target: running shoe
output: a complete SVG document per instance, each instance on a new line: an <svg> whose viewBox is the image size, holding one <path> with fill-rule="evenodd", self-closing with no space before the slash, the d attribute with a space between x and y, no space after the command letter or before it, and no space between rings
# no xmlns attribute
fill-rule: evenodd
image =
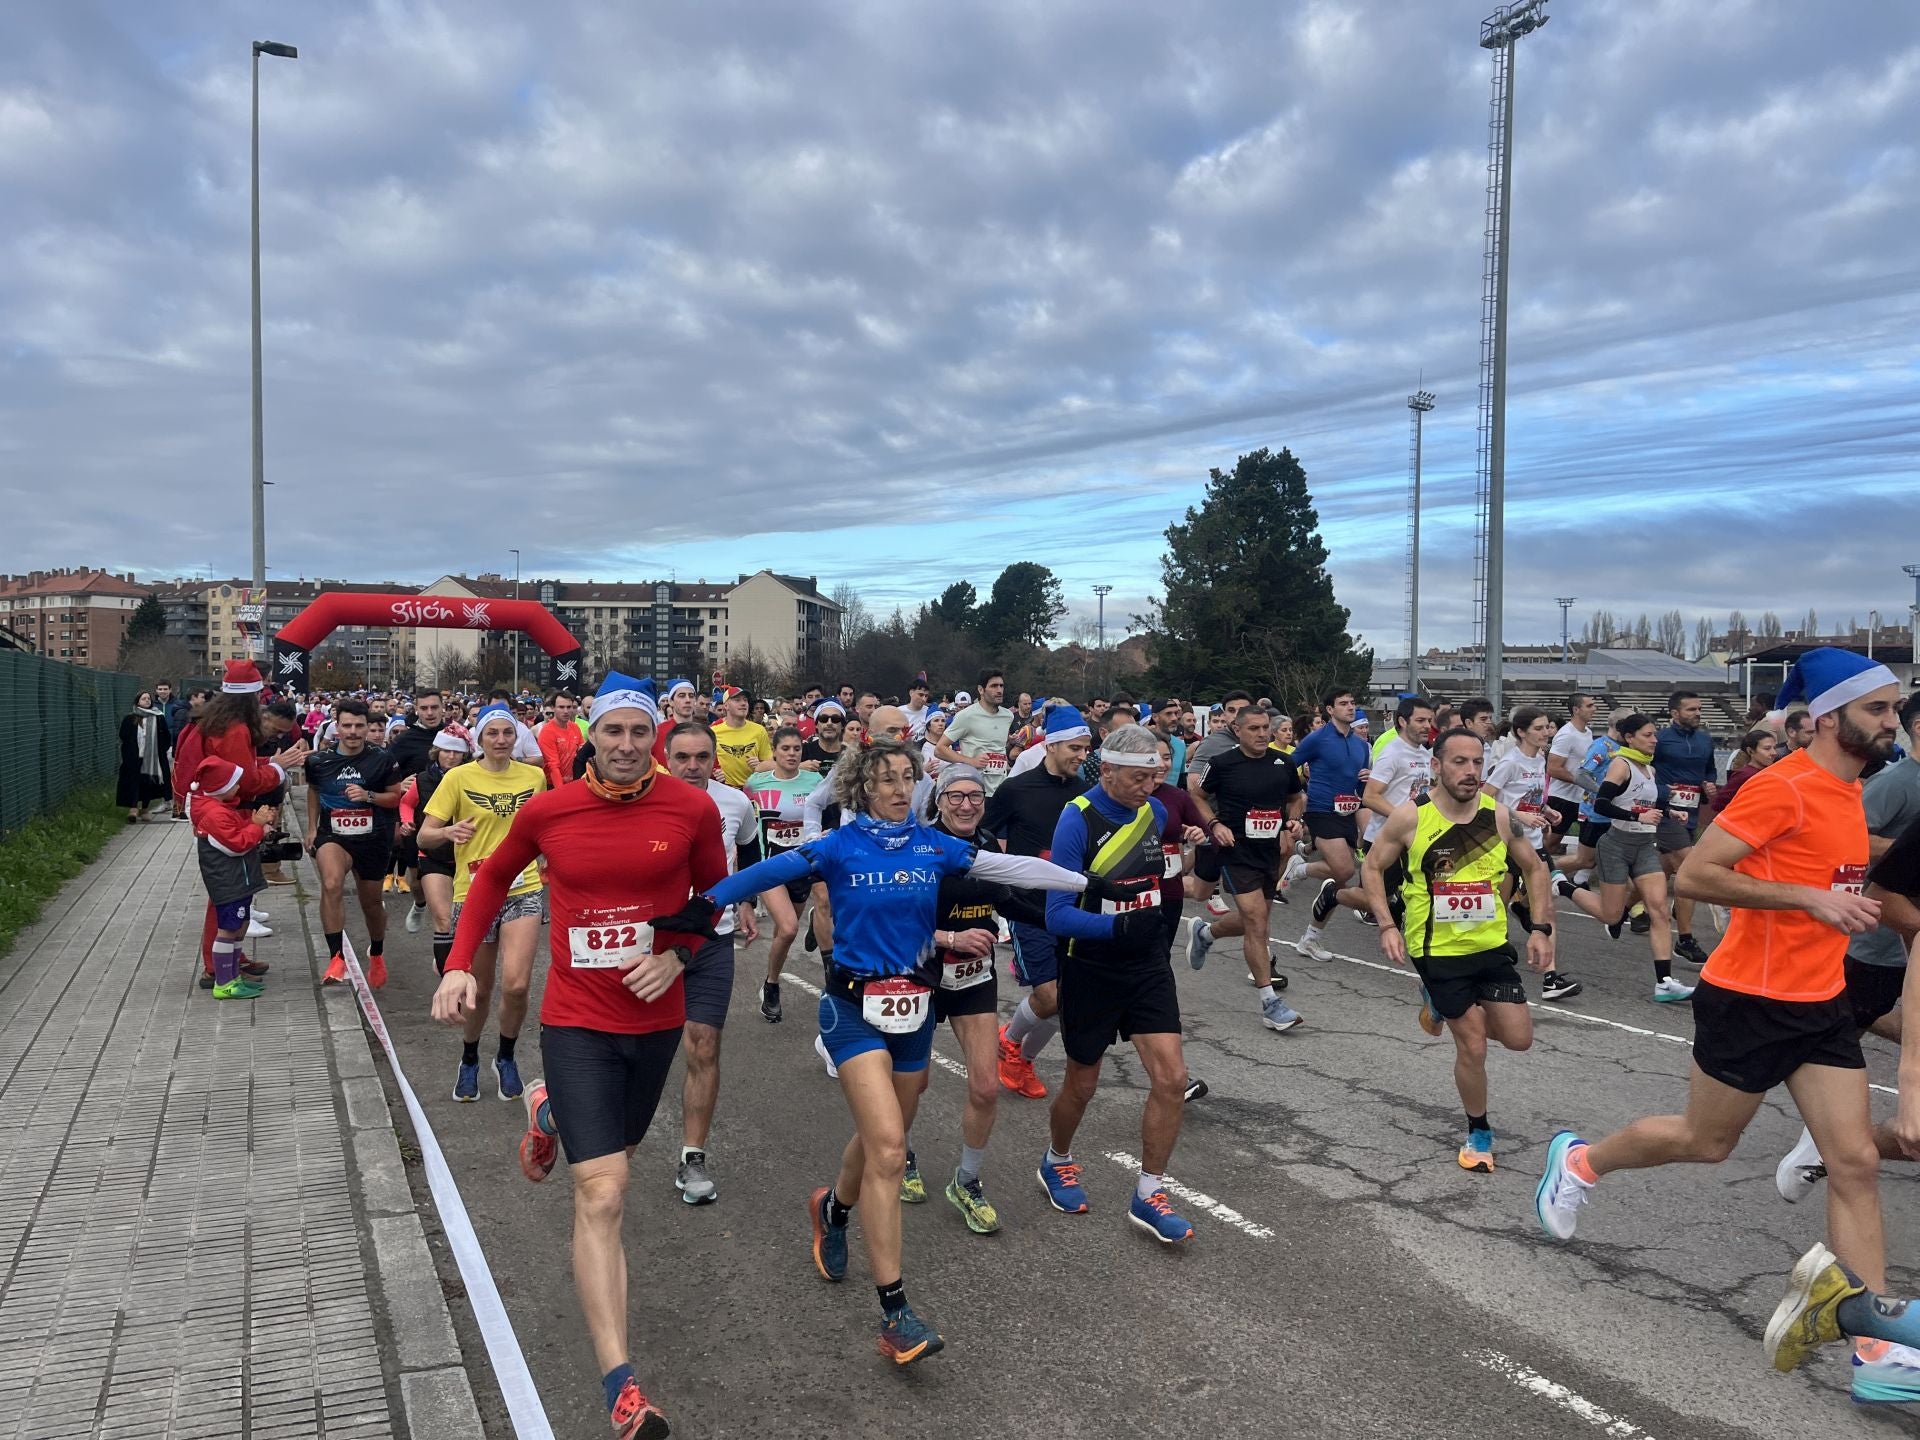
<svg viewBox="0 0 1920 1440"><path fill-rule="evenodd" d="M1289 859L1279 882L1279 888L1284 889L1289 888L1304 875L1309 863L1301 854L1295 853Z"/></svg>
<svg viewBox="0 0 1920 1440"><path fill-rule="evenodd" d="M1320 940L1318 935L1310 931L1294 944L1296 951L1311 958L1325 962L1333 960L1336 956Z"/></svg>
<svg viewBox="0 0 1920 1440"><path fill-rule="evenodd" d="M878 1340L878 1352L898 1365L906 1365L942 1350L945 1342L934 1328L918 1316L909 1305L885 1316Z"/></svg>
<svg viewBox="0 0 1920 1440"><path fill-rule="evenodd" d="M479 1085L479 1068L477 1063L463 1063L459 1067L453 1097L456 1101L469 1102L477 1100Z"/></svg>
<svg viewBox="0 0 1920 1440"><path fill-rule="evenodd" d="M1570 998L1581 993L1584 987L1581 982L1560 972L1548 972L1542 979L1542 1000L1552 1001Z"/></svg>
<svg viewBox="0 0 1920 1440"><path fill-rule="evenodd" d="M1818 1347L1845 1339L1836 1314L1841 1303L1852 1296L1864 1293L1865 1287L1848 1274L1825 1245L1817 1242L1795 1263L1786 1293L1769 1321L1763 1340L1766 1355L1777 1371L1790 1373Z"/></svg>
<svg viewBox="0 0 1920 1440"><path fill-rule="evenodd" d="M1604 924L1604 929L1609 939L1616 942L1620 940L1624 929L1623 923L1618 922Z"/></svg>
<svg viewBox="0 0 1920 1440"><path fill-rule="evenodd" d="M1086 1213L1090 1207L1081 1182L1082 1170L1078 1164L1069 1160L1054 1164L1043 1157L1037 1174L1054 1208L1064 1213L1073 1214Z"/></svg>
<svg viewBox="0 0 1920 1440"><path fill-rule="evenodd" d="M917 1166L917 1160L913 1152L909 1149L900 1189L900 1199L903 1204L921 1204L926 1202L928 1194L924 1180Z"/></svg>
<svg viewBox="0 0 1920 1440"><path fill-rule="evenodd" d="M1650 916L1644 907L1636 907L1629 917L1629 927L1633 933L1643 935L1649 933L1651 926Z"/></svg>
<svg viewBox="0 0 1920 1440"><path fill-rule="evenodd" d="M1896 1404L1920 1401L1920 1351L1886 1341L1861 1339L1857 1341L1852 1361L1852 1398L1858 1404Z"/></svg>
<svg viewBox="0 0 1920 1440"><path fill-rule="evenodd" d="M1354 910L1355 917L1363 924L1378 928L1378 921L1370 909Z"/></svg>
<svg viewBox="0 0 1920 1440"><path fill-rule="evenodd" d="M1793 1148L1777 1165L1775 1177L1777 1191L1787 1203L1796 1203L1808 1197L1827 1173L1816 1145L1807 1129L1803 1128L1800 1138Z"/></svg>
<svg viewBox="0 0 1920 1440"><path fill-rule="evenodd" d="M1692 936L1687 936L1676 941L1674 948L1675 957L1691 965L1702 966L1707 963L1709 956Z"/></svg>
<svg viewBox="0 0 1920 1440"><path fill-rule="evenodd" d="M1571 898L1576 892L1578 888L1569 877L1563 874L1555 874L1553 883L1556 894L1562 898Z"/></svg>
<svg viewBox="0 0 1920 1440"><path fill-rule="evenodd" d="M1204 1080L1197 1078L1190 1078L1183 1095L1183 1102L1188 1103L1205 1097L1209 1092L1209 1088Z"/></svg>
<svg viewBox="0 0 1920 1440"><path fill-rule="evenodd" d="M670 1428L664 1416L640 1390L635 1380L630 1377L625 1382L613 1406L610 1419L615 1440L665 1440L670 1434Z"/></svg>
<svg viewBox="0 0 1920 1440"><path fill-rule="evenodd" d="M514 1058L497 1056L493 1064L499 1097L503 1102L522 1098L524 1087Z"/></svg>
<svg viewBox="0 0 1920 1440"><path fill-rule="evenodd" d="M213 997L217 1000L254 1000L264 993L264 987L247 978L241 977L223 985L217 984L212 987Z"/></svg>
<svg viewBox="0 0 1920 1440"><path fill-rule="evenodd" d="M1262 1001L1263 1024L1274 1031L1284 1032L1303 1024L1303 1017L1289 1006L1277 993L1271 998Z"/></svg>
<svg viewBox="0 0 1920 1440"><path fill-rule="evenodd" d="M945 1189L945 1196L961 1213L969 1229L976 1234L990 1234L1001 1229L996 1210L986 1198L979 1177L963 1183L957 1174Z"/></svg>
<svg viewBox="0 0 1920 1440"><path fill-rule="evenodd" d="M717 1188L706 1170L707 1157L703 1150L689 1150L678 1164L676 1178L676 1188L681 1192L684 1203L697 1206L717 1201Z"/></svg>
<svg viewBox="0 0 1920 1440"><path fill-rule="evenodd" d="M812 1254L816 1268L823 1279L833 1282L845 1280L848 1248L847 1226L834 1226L827 1222L826 1210L830 1187L819 1187L812 1194L809 1204L812 1229Z"/></svg>
<svg viewBox="0 0 1920 1440"><path fill-rule="evenodd" d="M816 1035L813 1043L815 1051L824 1065L829 1078L838 1079L838 1069L825 1045L823 1037Z"/></svg>
<svg viewBox="0 0 1920 1440"><path fill-rule="evenodd" d="M1048 1090L1035 1071L1031 1061L1025 1057L1019 1044L1007 1038L1006 1027L1002 1025L999 1035L998 1077L1002 1086L1026 1098L1040 1099L1048 1096Z"/></svg>
<svg viewBox="0 0 1920 1440"><path fill-rule="evenodd" d="M776 984L763 984L760 1011L764 1019L770 1023L781 1023L783 1016L780 987Z"/></svg>
<svg viewBox="0 0 1920 1440"><path fill-rule="evenodd" d="M1421 1029L1429 1036L1437 1037L1443 1033L1444 1022L1435 1008L1427 988L1423 985L1421 989L1421 1006L1417 1018Z"/></svg>
<svg viewBox="0 0 1920 1440"><path fill-rule="evenodd" d="M1191 1239L1193 1227L1174 1211L1164 1190L1157 1190L1144 1200L1136 1192L1130 1203L1128 1219L1131 1223L1151 1234L1155 1239L1165 1244L1175 1244Z"/></svg>
<svg viewBox="0 0 1920 1440"><path fill-rule="evenodd" d="M382 877L382 894L392 893L398 887L398 878L390 873Z"/></svg>
<svg viewBox="0 0 1920 1440"><path fill-rule="evenodd" d="M1213 943L1213 936L1207 923L1196 917L1190 921L1188 948L1188 957L1191 968L1197 972L1204 966Z"/></svg>
<svg viewBox="0 0 1920 1440"><path fill-rule="evenodd" d="M254 916L249 919L246 935L247 939L271 937L274 932L260 920L258 916Z"/></svg>
<svg viewBox="0 0 1920 1440"><path fill-rule="evenodd" d="M328 966L323 976L323 984L337 984L344 983L347 979L347 973L343 956L335 953L331 958Z"/></svg>
<svg viewBox="0 0 1920 1440"><path fill-rule="evenodd" d="M1231 913L1233 907L1226 897L1217 891L1206 900L1205 909L1214 916L1223 917Z"/></svg>
<svg viewBox="0 0 1920 1440"><path fill-rule="evenodd" d="M530 1182L539 1183L551 1173L557 1158L558 1144L553 1132L554 1128L546 1084L543 1079L536 1079L524 1094L528 1120L526 1129L519 1143L518 1156L523 1173Z"/></svg>
<svg viewBox="0 0 1920 1440"><path fill-rule="evenodd" d="M365 972L368 984L372 988L383 988L388 978L388 969L383 955L376 954L370 957Z"/></svg>
<svg viewBox="0 0 1920 1440"><path fill-rule="evenodd" d="M1458 1153L1458 1163L1461 1169L1471 1172L1492 1174L1494 1170L1494 1136L1492 1130L1470 1129L1465 1142Z"/></svg>
<svg viewBox="0 0 1920 1440"><path fill-rule="evenodd" d="M1322 883L1316 895L1311 911L1313 922L1316 926L1324 923L1337 907L1337 897L1340 886L1337 881L1330 877Z"/></svg>
<svg viewBox="0 0 1920 1440"><path fill-rule="evenodd" d="M1690 1001L1694 993L1694 987L1684 984L1670 976L1657 982L1654 988L1652 999L1658 1003L1674 1003Z"/></svg>
<svg viewBox="0 0 1920 1440"><path fill-rule="evenodd" d="M426 910L426 906L417 904L410 907L405 919L405 929L407 933L416 933L421 929Z"/></svg>
<svg viewBox="0 0 1920 1440"><path fill-rule="evenodd" d="M1584 1147L1585 1143L1575 1132L1563 1130L1555 1135L1549 1145L1544 1173L1536 1189L1536 1213L1542 1227L1551 1238L1564 1241L1572 1238L1577 1227L1579 1209L1586 1203L1592 1187L1567 1168L1567 1157L1572 1148Z"/></svg>
<svg viewBox="0 0 1920 1440"><path fill-rule="evenodd" d="M815 953L818 948L818 941L809 917L808 923L804 927L804 933L803 948L806 953Z"/></svg>

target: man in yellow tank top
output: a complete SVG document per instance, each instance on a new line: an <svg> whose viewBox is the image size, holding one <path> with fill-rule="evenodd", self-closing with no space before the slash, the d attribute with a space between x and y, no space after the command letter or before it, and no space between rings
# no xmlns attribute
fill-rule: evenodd
<svg viewBox="0 0 1920 1440"><path fill-rule="evenodd" d="M1531 843L1519 841L1509 809L1483 793L1484 742L1470 730L1454 728L1434 742L1432 786L1426 803L1406 802L1393 810L1368 851L1361 878L1386 956L1397 965L1413 964L1423 983L1420 1025L1431 1036L1450 1028L1456 1047L1454 1077L1467 1117L1467 1138L1457 1157L1462 1169L1487 1174L1493 1170L1493 1133L1488 1116L1486 1058L1489 1037L1515 1052L1531 1048L1532 1024L1526 994L1508 937L1508 914L1500 893L1510 854L1518 862L1534 917L1553 915L1549 873ZM1554 961L1553 926L1548 922L1529 926L1528 965L1537 972L1551 971ZM1389 889L1398 888L1405 919L1396 918Z"/></svg>

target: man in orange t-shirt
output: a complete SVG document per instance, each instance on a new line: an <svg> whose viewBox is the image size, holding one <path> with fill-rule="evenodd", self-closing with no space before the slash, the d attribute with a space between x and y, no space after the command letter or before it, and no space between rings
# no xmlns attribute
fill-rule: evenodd
<svg viewBox="0 0 1920 1440"><path fill-rule="evenodd" d="M1770 1088L1785 1082L1827 1165L1829 1251L1817 1245L1795 1270L1794 1286L1766 1332L1767 1351L1778 1369L1792 1369L1816 1344L1852 1335L1920 1347L1920 1312L1879 1315L1867 1293L1884 1289L1884 1242L1864 1058L1844 991L1847 938L1877 925L1880 903L1863 895L1870 851L1858 777L1869 763L1890 757L1898 732L1899 686L1886 667L1849 652L1823 647L1801 657L1780 695L1781 704L1804 699L1815 728L1813 742L1748 782L1694 846L1675 879L1680 894L1730 908L1733 917L1694 994L1694 1060L1685 1114L1644 1118L1590 1146L1569 1130L1554 1136L1536 1198L1536 1214L1550 1237L1570 1239L1593 1184L1607 1172L1686 1162L1717 1163L1729 1156ZM1853 1373L1856 1398L1887 1400L1889 1384L1920 1400L1920 1354L1905 1352L1883 1364L1863 1354Z"/></svg>

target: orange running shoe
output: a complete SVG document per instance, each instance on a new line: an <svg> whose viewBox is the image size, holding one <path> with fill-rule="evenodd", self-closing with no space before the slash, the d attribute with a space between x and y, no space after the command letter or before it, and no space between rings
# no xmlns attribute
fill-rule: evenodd
<svg viewBox="0 0 1920 1440"><path fill-rule="evenodd" d="M671 1432L665 1417L640 1390L635 1379L627 1378L611 1411L612 1431L617 1440L665 1440Z"/></svg>
<svg viewBox="0 0 1920 1440"><path fill-rule="evenodd" d="M550 1174L556 1162L558 1147L557 1139L541 1126L542 1111L548 1108L548 1089L543 1079L537 1079L526 1089L524 1097L528 1120L527 1129L519 1142L518 1155L523 1173L530 1182L539 1183ZM551 1124L551 1113L548 1109L547 1121Z"/></svg>
<svg viewBox="0 0 1920 1440"><path fill-rule="evenodd" d="M1047 1098L1048 1089L1037 1075L1031 1062L1022 1054L1020 1045L1007 1039L1006 1030L1002 1025L999 1040L998 1076L1003 1087L1026 1098Z"/></svg>
<svg viewBox="0 0 1920 1440"><path fill-rule="evenodd" d="M388 970L383 955L375 955L370 958L366 967L366 976L369 986L376 989L384 987L388 978Z"/></svg>
<svg viewBox="0 0 1920 1440"><path fill-rule="evenodd" d="M332 956L323 978L323 984L336 984L345 983L347 979L347 973L343 956L337 953Z"/></svg>

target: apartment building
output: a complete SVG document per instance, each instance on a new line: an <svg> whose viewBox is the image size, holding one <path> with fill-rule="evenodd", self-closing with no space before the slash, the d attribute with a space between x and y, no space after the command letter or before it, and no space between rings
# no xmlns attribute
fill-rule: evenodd
<svg viewBox="0 0 1920 1440"><path fill-rule="evenodd" d="M0 623L40 656L68 663L106 669L116 664L120 643L135 610L153 589L136 583L131 573L120 574L89 568L64 568L18 575L0 574Z"/></svg>
<svg viewBox="0 0 1920 1440"><path fill-rule="evenodd" d="M304 578L268 581L265 601L249 601L250 587L246 580L177 580L153 587L167 613L167 633L187 646L199 674L216 674L227 659L265 657L267 641L323 591L413 594L417 587L391 582L371 584ZM410 684L413 671L412 632L380 626L341 626L316 652L316 658L334 654L373 685Z"/></svg>

